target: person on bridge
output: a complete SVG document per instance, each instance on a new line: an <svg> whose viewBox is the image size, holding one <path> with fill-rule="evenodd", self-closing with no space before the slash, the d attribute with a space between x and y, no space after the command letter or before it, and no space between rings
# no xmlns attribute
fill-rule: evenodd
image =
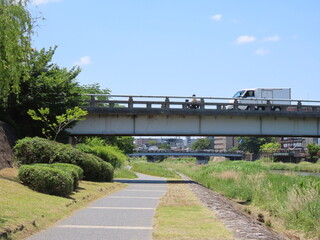
<svg viewBox="0 0 320 240"><path fill-rule="evenodd" d="M195 109L199 108L198 100L197 99L195 94L193 94L192 97L191 105L190 108Z"/></svg>

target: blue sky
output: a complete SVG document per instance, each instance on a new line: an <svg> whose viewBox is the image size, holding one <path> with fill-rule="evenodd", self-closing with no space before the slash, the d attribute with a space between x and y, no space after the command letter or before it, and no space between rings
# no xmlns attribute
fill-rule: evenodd
<svg viewBox="0 0 320 240"><path fill-rule="evenodd" d="M98 83L104 88L110 88L112 94L190 96L194 93L198 96L215 97L231 97L238 89L258 87L291 87L293 99L313 99L320 100L319 92L320 86L320 1L315 0L202 0L55 0L35 0L30 9L34 16L42 16L46 20L38 22L33 44L38 49L58 45L54 60L59 66L70 68L77 64L83 69L77 80L82 84Z"/></svg>

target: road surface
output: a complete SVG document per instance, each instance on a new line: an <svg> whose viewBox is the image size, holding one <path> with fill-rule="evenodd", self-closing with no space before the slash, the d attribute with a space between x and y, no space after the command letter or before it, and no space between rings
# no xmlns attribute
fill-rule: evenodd
<svg viewBox="0 0 320 240"><path fill-rule="evenodd" d="M94 202L86 208L78 211L68 218L58 222L53 227L32 236L27 240L89 240L100 239L117 240L152 240L152 219L160 199L167 190L167 183L165 178L154 177L141 174L138 174L139 179L131 180L114 180L127 183L128 187L115 193L109 195Z"/></svg>

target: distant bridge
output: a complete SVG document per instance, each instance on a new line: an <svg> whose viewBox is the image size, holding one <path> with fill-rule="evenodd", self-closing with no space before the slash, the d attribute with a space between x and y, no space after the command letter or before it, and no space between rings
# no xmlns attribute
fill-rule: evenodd
<svg viewBox="0 0 320 240"><path fill-rule="evenodd" d="M181 151L163 150L156 150L154 151L140 151L130 154L126 154L130 157L137 157L146 156L148 161L154 162L156 157L159 156L163 156L184 157L195 157L196 159L198 164L208 163L210 157L213 156L222 156L227 158L231 160L241 160L245 159L245 154L241 151L229 151L224 152L210 151L205 150L203 151L187 151L179 150Z"/></svg>
<svg viewBox="0 0 320 240"><path fill-rule="evenodd" d="M237 99L229 98L199 97L199 102L195 104L185 101L188 97L166 96L139 96L117 95L101 95L96 94L88 96L87 106L83 106L89 113L85 120L80 122L74 127L68 130L71 135L119 135L142 136L289 136L320 137L320 101L302 100L293 100L275 99L290 104L278 104L276 107L271 104L272 99L262 99L267 103L257 108L257 104L240 104ZM239 110L239 106L246 106L248 110Z"/></svg>
<svg viewBox="0 0 320 240"><path fill-rule="evenodd" d="M130 154L127 155L131 157L140 156L181 156L200 157L220 156L221 156L233 158L237 158L242 159L243 155L245 154L241 151L235 151L237 152L228 151L224 152L218 151L181 151L183 150L177 151L173 151L160 150L156 151L140 151Z"/></svg>

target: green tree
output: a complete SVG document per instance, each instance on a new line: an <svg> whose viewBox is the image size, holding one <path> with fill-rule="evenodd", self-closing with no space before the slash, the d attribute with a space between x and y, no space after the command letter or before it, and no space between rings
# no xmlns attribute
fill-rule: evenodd
<svg viewBox="0 0 320 240"><path fill-rule="evenodd" d="M191 147L192 150L199 150L210 149L211 147L211 142L209 138L200 138L192 144Z"/></svg>
<svg viewBox="0 0 320 240"><path fill-rule="evenodd" d="M83 94L110 94L111 91L108 89L107 88L103 89L101 87L99 83L92 83L94 84L89 84L83 85L81 86L81 90Z"/></svg>
<svg viewBox="0 0 320 240"><path fill-rule="evenodd" d="M306 146L308 150L308 152L310 156L310 158L314 158L316 157L318 152L320 152L320 146L315 143L311 143Z"/></svg>
<svg viewBox="0 0 320 240"><path fill-rule="evenodd" d="M169 150L171 148L169 144L167 143L163 143L159 145L159 149L164 149Z"/></svg>
<svg viewBox="0 0 320 240"><path fill-rule="evenodd" d="M106 96L98 96L101 95L105 95L110 94L111 91L108 88L102 89L99 83L94 83L92 84L82 85L81 87L82 99L84 102L90 100L91 100L89 95L88 97L87 94L96 94L98 95L94 97L95 100L104 101L104 100L108 100L108 97ZM106 104L102 103L98 105L101 107L102 107Z"/></svg>
<svg viewBox="0 0 320 240"><path fill-rule="evenodd" d="M269 149L273 150L282 148L281 147L281 144L278 142L268 142L270 143L266 143L260 146L260 150L265 150Z"/></svg>
<svg viewBox="0 0 320 240"><path fill-rule="evenodd" d="M108 137L104 137L106 144L118 147L118 149L122 151L125 154L133 153L135 146L133 142L134 142L134 138L130 136L106 136Z"/></svg>
<svg viewBox="0 0 320 240"><path fill-rule="evenodd" d="M266 143L275 142L275 138L271 137L266 137L262 138L258 137L238 137L239 145L238 144L238 149L243 151L245 152L249 152L255 154L259 153L260 147Z"/></svg>
<svg viewBox="0 0 320 240"><path fill-rule="evenodd" d="M32 18L26 6L29 1L27 0L0 0L0 74L0 99L6 99L9 93L13 93L18 94L20 90L20 82L29 79L28 70L28 65L30 53L32 52L31 45L31 37L33 33L33 24L35 19Z"/></svg>
<svg viewBox="0 0 320 240"><path fill-rule="evenodd" d="M155 140L152 140L148 141L147 145L150 146L156 146L157 145L157 141Z"/></svg>
<svg viewBox="0 0 320 240"><path fill-rule="evenodd" d="M51 121L47 116L51 113L50 112L49 108L41 108L36 111L31 109L28 110L28 114L30 115L33 120L40 121L46 124L47 128L42 128L42 133L50 140L53 136L54 141L56 141L58 134L69 125L73 122L78 122L76 121L84 120L83 116L87 115L87 111L85 111L78 107L73 108L75 109L67 109L65 114L55 116L55 121Z"/></svg>
<svg viewBox="0 0 320 240"><path fill-rule="evenodd" d="M80 72L80 68L73 68L69 70L62 68L51 62L56 49L56 47L47 50L43 49L39 51L33 51L30 57L28 74L30 76L27 80L20 82L20 94L10 93L7 104L2 109L3 112L2 116L6 116L5 120L15 126L19 133L19 137L30 136L41 136L41 129L46 126L43 124L33 124L33 121L27 113L28 109L50 108L50 115L47 117L52 121L54 121L56 115L60 115L65 113L67 109L72 109L77 106L81 105L81 89L76 79L76 78Z"/></svg>

